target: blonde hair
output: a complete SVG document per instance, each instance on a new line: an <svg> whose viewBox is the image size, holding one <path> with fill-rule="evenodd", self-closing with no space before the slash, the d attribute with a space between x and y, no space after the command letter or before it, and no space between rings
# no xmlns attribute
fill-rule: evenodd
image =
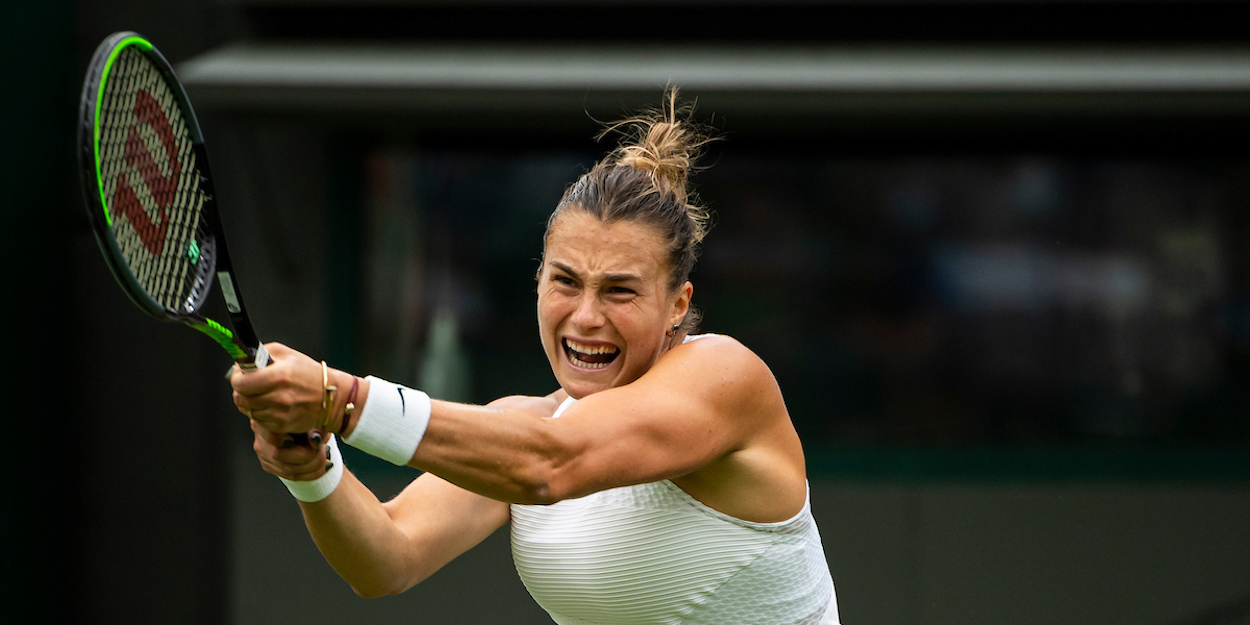
<svg viewBox="0 0 1250 625"><path fill-rule="evenodd" d="M622 134L624 138L621 145L611 152L605 160L621 166L627 166L647 174L656 190L663 195L671 195L676 202L682 206L694 226L693 238L696 244L702 241L709 227L710 214L706 207L699 204L689 182L690 175L699 169L696 164L704 146L714 138L691 120L694 108L693 103L678 103L678 90L674 86L665 91L662 107L608 125L596 138L600 139L612 133Z"/></svg>
<svg viewBox="0 0 1250 625"><path fill-rule="evenodd" d="M654 226L666 241L670 275L669 288L674 291L687 281L697 258L699 247L710 226L710 211L700 204L690 182L690 176L700 169L696 163L705 145L715 139L705 128L692 121L693 104L678 102L678 88L669 87L659 107L608 125L597 139L613 134L622 135L620 144L566 190L564 195L548 220L547 233L563 212L574 210L588 214L607 224L630 220ZM697 322L698 314L692 309L683 324L690 331Z"/></svg>

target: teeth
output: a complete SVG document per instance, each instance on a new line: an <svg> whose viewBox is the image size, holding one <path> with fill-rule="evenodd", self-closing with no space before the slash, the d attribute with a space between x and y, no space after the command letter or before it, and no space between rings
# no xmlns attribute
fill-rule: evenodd
<svg viewBox="0 0 1250 625"><path fill-rule="evenodd" d="M615 353L619 351L615 346L603 345L590 347L577 345L566 339L565 344L568 348L580 354L591 355L596 355L610 353Z"/></svg>
<svg viewBox="0 0 1250 625"><path fill-rule="evenodd" d="M565 338L563 342L571 360L577 363L579 367L590 369L600 369L608 367L615 358L613 357L601 362L589 362L583 358L606 355L614 356L619 353L619 349L611 345L584 346L576 344Z"/></svg>

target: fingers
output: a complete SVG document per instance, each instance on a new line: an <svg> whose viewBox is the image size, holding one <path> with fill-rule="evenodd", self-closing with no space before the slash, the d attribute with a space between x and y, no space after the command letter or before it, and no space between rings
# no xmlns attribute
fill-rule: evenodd
<svg viewBox="0 0 1250 625"><path fill-rule="evenodd" d="M254 441L253 448L264 470L280 477L293 480L315 479L328 470L329 448L319 442L305 446L295 444L290 435L274 433L253 422Z"/></svg>
<svg viewBox="0 0 1250 625"><path fill-rule="evenodd" d="M232 397L238 411L249 418L253 423L257 423L272 431L280 433L305 431L307 427L301 427L291 423L291 417L300 406L295 402L287 400L288 392L280 391L257 397L248 397L234 390Z"/></svg>
<svg viewBox="0 0 1250 625"><path fill-rule="evenodd" d="M309 481L317 479L324 475L328 471L330 467L328 463L324 462L308 467L294 468L289 465L284 465L276 464L264 458L260 458L260 464L265 471L275 476L294 481Z"/></svg>
<svg viewBox="0 0 1250 625"><path fill-rule="evenodd" d="M270 365L264 368L249 372L244 371L238 367L233 370L230 376L231 385L239 392L249 396L262 394L289 383L292 368L302 359L311 360L306 356L277 343L268 343L265 348L270 352Z"/></svg>
<svg viewBox="0 0 1250 625"><path fill-rule="evenodd" d="M312 379L320 385L319 363L304 354L278 343L267 343L266 347L270 355L270 364L266 367L245 373L238 365L232 369L229 376L230 383L236 390L247 396L263 395L274 390Z"/></svg>
<svg viewBox="0 0 1250 625"><path fill-rule="evenodd" d="M274 431L258 421L253 421L251 424L254 434L269 447L284 450L292 450L296 454L280 457L281 461L298 462L305 457L299 453L302 449L304 454L309 450L324 449L324 445L326 434L319 430L315 430L305 433L287 433Z"/></svg>
<svg viewBox="0 0 1250 625"><path fill-rule="evenodd" d="M269 429L280 432L302 432L322 424L326 410L321 406L324 392L320 363L303 354L277 343L266 344L273 360L271 366L252 372L244 372L237 368L231 371L230 382L233 388L233 401L240 412Z"/></svg>
<svg viewBox="0 0 1250 625"><path fill-rule="evenodd" d="M254 437L253 448L264 470L283 478L302 481L318 478L329 469L329 450L324 444L324 434L319 430L308 431L322 422L325 410L322 406L323 386L320 363L279 343L268 343L266 347L272 360L271 366L252 372L244 372L236 366L230 373L229 380L233 389L232 398L238 410L249 418ZM309 436L298 441L292 435L301 435L307 431Z"/></svg>

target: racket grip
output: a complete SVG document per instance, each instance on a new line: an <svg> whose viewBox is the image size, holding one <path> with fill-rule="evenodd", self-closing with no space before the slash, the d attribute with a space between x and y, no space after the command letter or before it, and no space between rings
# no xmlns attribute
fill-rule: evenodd
<svg viewBox="0 0 1250 625"><path fill-rule="evenodd" d="M270 357L264 345L259 344L252 355L252 361L242 360L237 361L244 372L252 372L265 367L270 363Z"/></svg>

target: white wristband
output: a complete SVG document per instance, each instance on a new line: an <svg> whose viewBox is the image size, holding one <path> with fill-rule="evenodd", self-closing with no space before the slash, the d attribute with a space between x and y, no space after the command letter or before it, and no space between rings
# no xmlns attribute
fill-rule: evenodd
<svg viewBox="0 0 1250 625"><path fill-rule="evenodd" d="M334 435L330 434L325 448L330 452L328 462L332 463L330 469L319 478L308 481L297 481L280 478L292 495L298 500L310 503L320 501L326 498L336 489L340 482L344 471L344 464Z"/></svg>
<svg viewBox="0 0 1250 625"><path fill-rule="evenodd" d="M407 465L414 454L425 432L431 413L431 399L423 392L392 383L369 375L370 387L366 402L350 435L344 437L344 441L369 454L400 466Z"/></svg>

